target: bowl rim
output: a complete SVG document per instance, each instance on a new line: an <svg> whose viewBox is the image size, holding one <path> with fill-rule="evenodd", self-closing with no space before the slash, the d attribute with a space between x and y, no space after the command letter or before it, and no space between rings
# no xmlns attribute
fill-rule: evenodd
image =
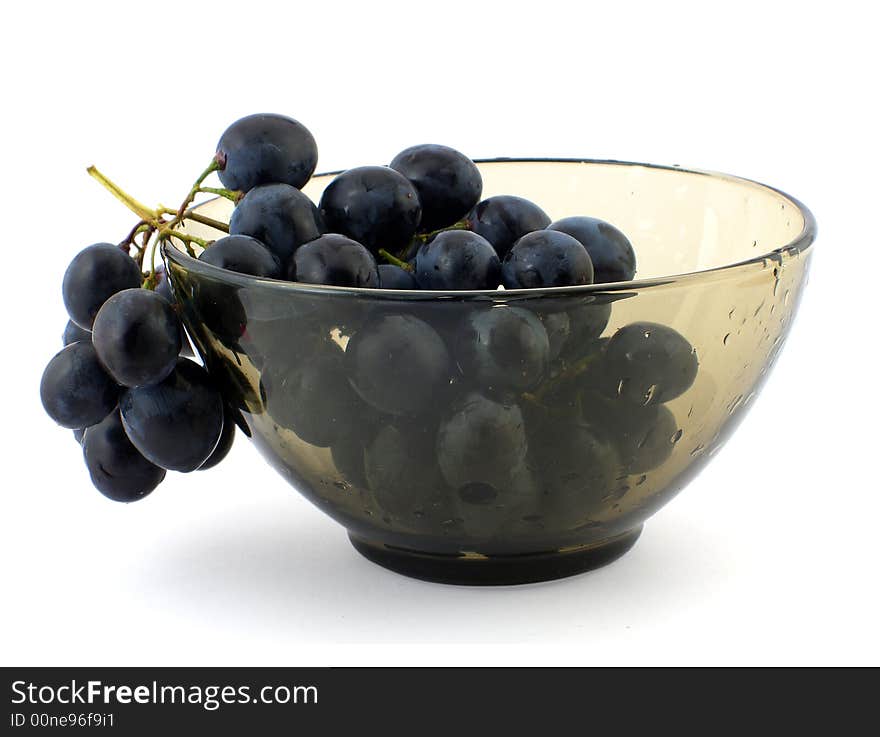
<svg viewBox="0 0 880 737"><path fill-rule="evenodd" d="M756 265L763 265L768 260L781 260L783 256L803 253L811 247L817 235L817 223L811 211L799 200L781 189L747 178L721 172L686 167L609 159L546 157L494 157L474 159L475 164L514 163L546 163L608 165L627 167L637 167L709 177L734 183L760 187L784 198L801 214L803 221L802 231L788 243L750 258L707 269L642 279L584 285L524 289L464 290L396 290L376 288L331 286L260 277L229 271L193 258L169 241L162 244L162 257L197 275L213 277L236 286L251 287L258 285L308 294L350 294L382 299L415 300L485 298L500 299L548 296L583 295L637 291L740 271ZM312 178L338 175L346 170L336 170L314 174Z"/></svg>

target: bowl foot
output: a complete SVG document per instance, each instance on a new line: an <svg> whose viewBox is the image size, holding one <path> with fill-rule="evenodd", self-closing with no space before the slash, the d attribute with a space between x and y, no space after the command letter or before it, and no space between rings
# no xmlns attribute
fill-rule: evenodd
<svg viewBox="0 0 880 737"><path fill-rule="evenodd" d="M448 555L422 552L387 546L350 535L351 542L355 549L369 560L395 572L426 581L460 585L508 585L532 583L568 577L609 564L624 554L634 545L643 529L639 527L610 539L577 548L531 554L485 556L476 554Z"/></svg>

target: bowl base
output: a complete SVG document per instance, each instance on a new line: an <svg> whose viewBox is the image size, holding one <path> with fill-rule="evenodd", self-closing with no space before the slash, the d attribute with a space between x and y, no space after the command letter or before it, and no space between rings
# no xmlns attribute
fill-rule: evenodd
<svg viewBox="0 0 880 737"><path fill-rule="evenodd" d="M485 586L526 584L563 578L585 572L609 564L624 554L634 545L643 529L639 527L615 537L588 545L556 551L531 554L486 556L477 554L449 555L422 552L387 546L349 535L352 544L356 550L369 560L395 572L415 578L432 582L460 585Z"/></svg>

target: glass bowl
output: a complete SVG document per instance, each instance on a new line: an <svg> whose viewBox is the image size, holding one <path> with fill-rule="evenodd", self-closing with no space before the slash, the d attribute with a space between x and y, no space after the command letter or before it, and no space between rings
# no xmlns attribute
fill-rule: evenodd
<svg viewBox="0 0 880 737"><path fill-rule="evenodd" d="M784 342L802 293L816 230L810 211L788 195L755 182L719 174L622 162L506 159L479 162L485 195L514 194L534 200L554 219L585 213L613 223L631 239L638 257L635 281L579 287L481 292L420 292L339 288L267 280L220 270L166 244L163 254L186 327L227 402L239 411L240 426L287 481L347 529L355 549L380 565L418 578L460 584L512 584L563 577L610 562L634 545L644 521L680 491L713 457L751 406ZM408 415L391 406L400 392L410 397L426 378L410 373L406 357L389 355L385 394L391 405L367 402L344 350L361 329L390 318L430 326L446 348L440 371L444 377ZM457 354L466 321L493 308L529 311L547 327L553 360L535 371L523 356L503 354L504 366L527 377L520 389L501 392ZM627 364L642 338L667 334L670 328L682 337L689 356L665 360L659 346L648 376ZM204 215L226 221L232 205L216 199L199 208ZM333 174L315 176L304 190L316 201ZM188 232L215 239L218 232L189 221ZM688 371L688 361L696 372L681 381L667 374ZM629 343L611 340L624 327Z"/></svg>

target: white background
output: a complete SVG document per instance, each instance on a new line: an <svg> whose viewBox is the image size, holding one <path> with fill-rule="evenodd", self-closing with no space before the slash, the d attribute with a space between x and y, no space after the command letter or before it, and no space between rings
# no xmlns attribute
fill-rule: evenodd
<svg viewBox="0 0 880 737"><path fill-rule="evenodd" d="M879 663L877 541L880 530L877 471L878 185L877 45L868 3L749 3L417 3L268 3L16 3L5 9L0 42L4 112L0 124L4 325L2 455L0 658L4 664L580 664ZM37 391L43 365L59 347L65 316L60 297L61 276L73 253L91 242L121 239L132 218L85 175L94 162L147 203L175 204L210 157L222 129L241 114L283 112L304 121L320 141L320 170L387 161L404 146L427 141L449 144L472 155L580 156L637 160L729 171L781 187L811 206L821 226L811 281L791 337L759 401L724 450L686 491L649 521L636 548L612 566L569 580L525 587L481 590L432 585L398 577L363 560L350 548L343 531L290 489L240 436L228 461L210 473L170 476L148 500L132 506L110 504L92 489L71 432L55 427L42 412Z"/></svg>

